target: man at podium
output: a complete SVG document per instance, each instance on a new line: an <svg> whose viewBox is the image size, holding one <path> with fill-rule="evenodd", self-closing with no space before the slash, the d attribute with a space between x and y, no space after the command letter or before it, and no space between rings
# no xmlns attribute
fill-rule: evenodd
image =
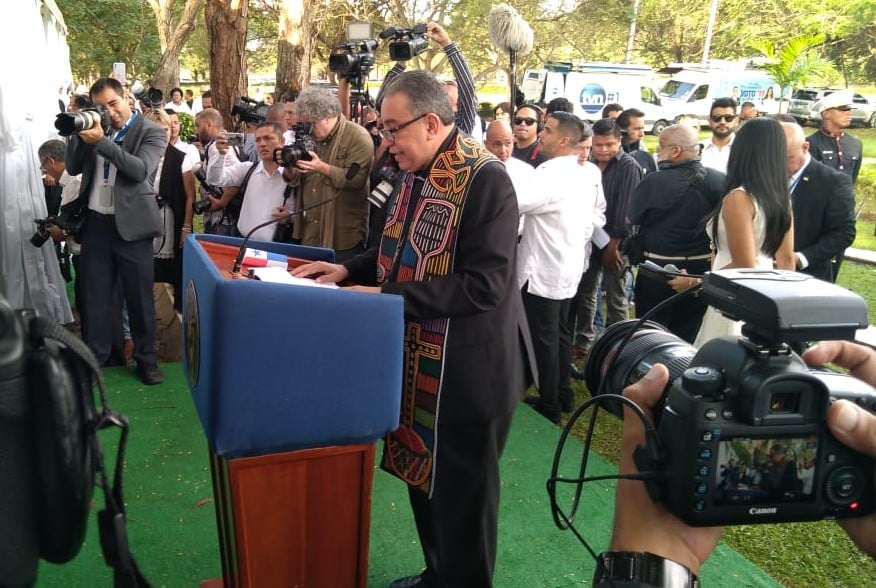
<svg viewBox="0 0 876 588"><path fill-rule="evenodd" d="M402 295L405 308L404 372L400 427L386 438L381 467L409 484L409 495L425 560L423 573L394 581L390 588L446 586L491 586L497 539L499 491L499 460L509 432L513 411L524 393L525 383L521 329L525 326L515 272L518 211L514 190L502 164L480 145L457 129L447 94L434 76L422 70L403 73L385 89L381 110L383 139L404 173L387 203L387 217L381 242L343 265L315 262L296 269L297 276L316 276L320 282L352 281L360 291Z"/></svg>

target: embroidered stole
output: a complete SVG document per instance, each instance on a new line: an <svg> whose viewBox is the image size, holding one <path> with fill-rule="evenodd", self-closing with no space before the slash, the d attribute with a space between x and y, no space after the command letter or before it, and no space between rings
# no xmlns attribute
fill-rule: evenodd
<svg viewBox="0 0 876 588"><path fill-rule="evenodd" d="M482 164L492 158L476 141L457 132L448 147L439 153L428 172L419 199L411 203L415 175L408 172L397 186L388 203L387 216L378 258L378 282L428 281L452 273L459 225L471 181ZM438 439L437 430L446 342L449 318L419 320L405 319L403 370L403 386L399 429L386 436L381 468L430 495L435 472L434 454Z"/></svg>

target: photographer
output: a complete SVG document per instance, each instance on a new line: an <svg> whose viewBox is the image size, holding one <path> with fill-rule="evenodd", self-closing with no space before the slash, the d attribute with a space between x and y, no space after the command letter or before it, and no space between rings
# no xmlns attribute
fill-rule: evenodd
<svg viewBox="0 0 876 588"><path fill-rule="evenodd" d="M229 145L225 134L220 134L216 139L215 144L218 155L210 161L207 170L207 182L217 186L235 186L240 187L239 197L240 201L239 215L236 226L238 234L245 235L256 226L272 218L279 219L291 215L292 205L288 201L291 191L287 187L283 179L282 170L274 160L274 150L283 145L283 127L276 123L266 122L258 125L255 132L255 142L259 159L259 163L243 162L227 164L226 159L229 155ZM273 241L277 226L269 225L254 232L252 238L259 241Z"/></svg>
<svg viewBox="0 0 876 588"><path fill-rule="evenodd" d="M85 328L86 340L101 365L108 359L111 347L111 317L107 313L116 281L120 278L129 315L138 377L147 385L163 383L163 376L158 368L155 334L155 310L152 292L154 275L152 239L162 234L162 225L153 186L157 165L168 143L164 130L131 110L121 83L111 78L101 78L90 88L90 98L106 110L113 127L105 130L100 120L71 136L65 160L67 170L71 175L82 174L80 197L66 207L76 208L77 215L86 214L81 233L81 263L85 280Z"/></svg>
<svg viewBox="0 0 876 588"><path fill-rule="evenodd" d="M616 491L614 527L610 550L639 553L647 552L679 564L677 572L683 566L691 574L699 574L700 568L716 546L723 531L722 527L696 527L688 526L650 498L642 481L620 479ZM858 451L876 457L876 415L846 400L838 400L828 408L827 425L837 440ZM851 375L876 386L876 351L850 342L822 342L804 353L803 358L809 365L823 365L831 362L850 370ZM669 373L662 364L656 364L640 381L624 390L624 394L647 411L657 406L668 381ZM632 457L636 446L645 445L644 428L631 409L625 407L620 474L638 473ZM856 544L871 557L876 556L876 513L865 517L845 519L838 522ZM603 579L596 577L594 586L645 586L649 585L631 578ZM681 582L664 586L688 585Z"/></svg>
<svg viewBox="0 0 876 588"><path fill-rule="evenodd" d="M232 235L236 229L237 217L231 215L231 211L227 207L236 195L238 191L236 187L226 187L220 191L212 190L212 186L206 186L201 182L199 198L203 202L211 203L204 213L204 232L208 234ZM236 149L231 149L222 157L217 150L216 139L224 131L223 120L218 110L211 108L204 108L195 118L195 125L198 142L201 144L203 167L208 168L212 160L223 159L225 165L232 165L239 162Z"/></svg>
<svg viewBox="0 0 876 588"><path fill-rule="evenodd" d="M363 251L368 229L368 176L374 150L372 141L367 131L359 125L344 118L337 98L329 91L317 88L306 88L295 102L299 123L312 123L312 139L315 143L314 151L309 151L309 160L300 159L292 166L285 168L284 175L291 186L297 187L296 204L298 209L314 207L294 225L294 235L303 245L327 247L335 250L337 261L342 262ZM354 163L360 166L359 172L349 182L344 176ZM326 206L313 206L326 201Z"/></svg>
<svg viewBox="0 0 876 588"><path fill-rule="evenodd" d="M454 74L455 84L444 83L444 88L450 99L456 126L471 136L475 129L477 102L472 74L459 46L452 41L443 27L436 22L429 22L425 24L428 38L440 44L444 50ZM377 104L381 103L384 89L388 87L391 82L406 69L406 62L397 62L395 66L388 72L378 93ZM482 133L479 127L477 133L479 138Z"/></svg>

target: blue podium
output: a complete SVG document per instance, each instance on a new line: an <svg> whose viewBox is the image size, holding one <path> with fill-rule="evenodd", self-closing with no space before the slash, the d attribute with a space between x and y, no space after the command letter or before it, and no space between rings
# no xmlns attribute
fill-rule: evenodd
<svg viewBox="0 0 876 588"><path fill-rule="evenodd" d="M210 451L223 571L222 586L366 586L370 498L375 441L398 426L402 371L403 302L400 297L273 283L232 276L230 271L242 239L205 235L191 235L184 246L184 352L183 365ZM273 243L252 242L249 247L287 256L290 267L312 260L333 260L332 250Z"/></svg>

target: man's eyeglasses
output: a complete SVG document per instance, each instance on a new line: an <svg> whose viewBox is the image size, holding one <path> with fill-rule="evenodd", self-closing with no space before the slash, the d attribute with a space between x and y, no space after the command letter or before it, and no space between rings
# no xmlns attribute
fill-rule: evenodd
<svg viewBox="0 0 876 588"><path fill-rule="evenodd" d="M393 141L395 140L395 135L400 131L412 124L426 117L430 113L424 113L407 122L401 124L389 129L382 129L379 131L381 136L385 139Z"/></svg>
<svg viewBox="0 0 876 588"><path fill-rule="evenodd" d="M710 118L711 121L717 123L722 122L720 121L731 122L736 119L736 115L711 115Z"/></svg>
<svg viewBox="0 0 876 588"><path fill-rule="evenodd" d="M520 117L515 117L513 121L515 125L522 125L531 126L537 123L537 119L525 117L524 118Z"/></svg>

